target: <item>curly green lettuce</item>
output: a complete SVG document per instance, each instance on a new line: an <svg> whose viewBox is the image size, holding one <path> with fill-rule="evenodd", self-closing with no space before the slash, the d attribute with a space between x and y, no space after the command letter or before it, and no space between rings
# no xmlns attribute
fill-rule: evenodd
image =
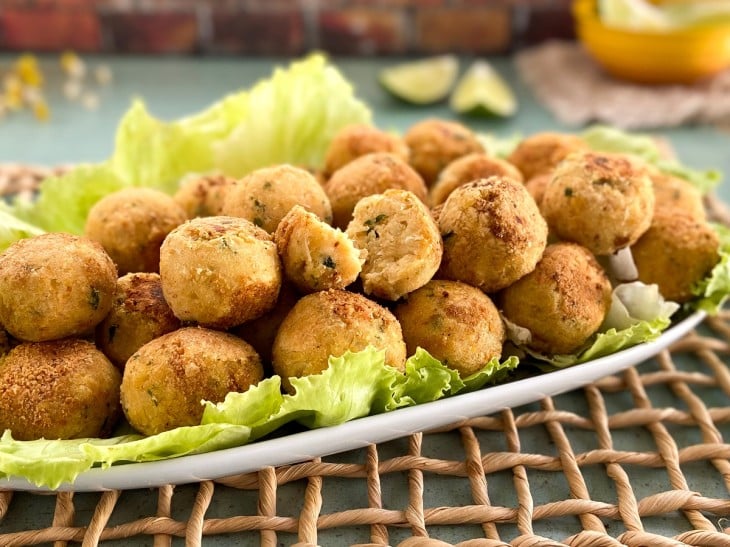
<svg viewBox="0 0 730 547"><path fill-rule="evenodd" d="M560 355L546 355L527 350L528 354L542 363L558 368L563 368L609 355L630 347L656 339L671 323L671 317L679 308L679 304L663 299L656 285L647 285L638 281L617 285L612 292L611 305L608 313L597 333L581 348L572 354Z"/></svg>
<svg viewBox="0 0 730 547"><path fill-rule="evenodd" d="M16 237L6 238L0 242L7 244L33 231L64 231L81 234L90 209L99 199L119 189L132 186L151 187L173 194L183 177L192 173L217 172L237 177L257 168L283 162L307 166L319 166L331 139L339 130L350 124L371 122L371 114L367 106L355 96L352 85L321 54L314 54L285 68L277 68L271 78L261 81L252 88L229 95L198 114L169 122L160 120L150 114L141 100L135 100L117 127L114 152L106 162L80 166L61 176L52 177L42 182L37 198L32 201L16 200L9 211L15 224L23 221L34 230L15 230Z"/></svg>
<svg viewBox="0 0 730 547"><path fill-rule="evenodd" d="M696 284L693 288L693 294L697 297L686 305L693 310L702 310L712 315L718 312L730 294L730 228L721 224L713 223L711 225L718 235L720 243L719 250L719 260L707 277Z"/></svg>
<svg viewBox="0 0 730 547"><path fill-rule="evenodd" d="M15 441L7 431L0 440L0 477L20 476L39 486L57 488L64 483L72 483L78 475L94 466L106 467L119 462L139 462L160 460L244 445L265 436L286 424L295 421L311 428L334 426L357 418L436 400L504 380L519 362L513 356L503 361L495 359L485 364L482 370L464 379L421 349L407 360L405 374L385 364L384 351L369 349L330 359L328 368L319 374L291 380L295 394L284 394L281 390L281 377L271 376L244 393L229 393L221 403L201 402L205 407L200 425L178 428L152 436L122 435L109 439Z"/></svg>
<svg viewBox="0 0 730 547"><path fill-rule="evenodd" d="M722 179L721 173L716 170L699 170L688 167L676 160L665 158L659 148L655 139L649 135L636 133L629 133L614 127L599 125L594 125L585 130L580 136L593 150L607 152L632 154L641 158L665 173L689 181L704 194L708 192L718 185Z"/></svg>
<svg viewBox="0 0 730 547"><path fill-rule="evenodd" d="M0 202L0 252L17 240L42 234L43 230L36 226L21 220L11 213L4 203Z"/></svg>

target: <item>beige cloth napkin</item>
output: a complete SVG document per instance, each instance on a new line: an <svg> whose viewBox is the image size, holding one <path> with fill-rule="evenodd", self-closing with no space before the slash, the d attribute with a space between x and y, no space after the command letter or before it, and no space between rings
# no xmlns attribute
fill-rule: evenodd
<svg viewBox="0 0 730 547"><path fill-rule="evenodd" d="M730 69L694 85L674 85L648 86L622 81L609 76L589 56L580 45L573 42L549 42L517 53L516 65L521 78L533 91L539 101L560 121L568 125L582 125L592 122L605 123L626 129L668 127L696 123L726 125L730 123Z"/></svg>

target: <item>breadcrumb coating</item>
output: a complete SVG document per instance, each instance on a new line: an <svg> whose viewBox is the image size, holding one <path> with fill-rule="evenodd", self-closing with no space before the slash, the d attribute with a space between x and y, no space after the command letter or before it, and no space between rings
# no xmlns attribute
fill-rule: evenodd
<svg viewBox="0 0 730 547"><path fill-rule="evenodd" d="M22 343L9 352L0 362L0 430L10 429L15 440L54 439L66 439L108 436L121 415L119 401L121 374L91 342L68 338L54 341Z"/></svg>

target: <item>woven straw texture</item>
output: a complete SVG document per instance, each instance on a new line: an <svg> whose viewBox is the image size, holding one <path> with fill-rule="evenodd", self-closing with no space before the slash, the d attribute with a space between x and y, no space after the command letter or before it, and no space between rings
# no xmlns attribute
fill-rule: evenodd
<svg viewBox="0 0 730 547"><path fill-rule="evenodd" d="M140 491L110 491L96 494L0 492L0 545L79 544L201 545L212 544L325 546L359 545L495 547L499 546L540 547L569 545L577 547L652 546L730 546L730 445L726 440L730 435L730 310L710 320L657 357L619 375L607 377L580 390L495 414L467 420L440 430L412 436L338 456L231 477L218 481ZM17 167L0 168L0 189L29 190L49 171ZM47 521L28 529L28 512L47 517ZM711 213L723 217L725 209L711 200ZM452 504L442 503L447 490Z"/></svg>

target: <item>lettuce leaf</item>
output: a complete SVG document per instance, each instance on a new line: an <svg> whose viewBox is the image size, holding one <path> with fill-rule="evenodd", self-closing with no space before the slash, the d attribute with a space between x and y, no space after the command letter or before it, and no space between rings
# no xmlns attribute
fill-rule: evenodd
<svg viewBox="0 0 730 547"><path fill-rule="evenodd" d="M382 406L382 410L391 410L400 406L407 406L437 400L448 394L458 393L465 386L456 370L445 367L425 350L419 347L414 355L407 360L406 367L405 381L400 382L393 386L392 394L386 404Z"/></svg>
<svg viewBox="0 0 730 547"><path fill-rule="evenodd" d="M91 466L99 463L104 469L117 462L139 462L152 461L219 450L244 444L251 439L251 429L245 426L218 423L174 428L175 429L147 437L129 437L109 439L117 442L97 443L81 442L79 448ZM46 441L52 443L59 441Z"/></svg>
<svg viewBox="0 0 730 547"><path fill-rule="evenodd" d="M675 160L664 157L655 139L651 135L638 133L630 133L617 128L603 125L593 125L582 132L580 136L593 150L614 153L623 153L637 156L665 173L688 181L705 194L717 186L722 180L722 174L717 170L700 170L691 168ZM479 133L478 138L488 153L505 159L519 143L522 137L519 133L506 137L500 137L486 133Z"/></svg>
<svg viewBox="0 0 730 547"><path fill-rule="evenodd" d="M40 230L82 233L89 209L101 198L122 188L133 186L151 187L173 194L182 178L190 174L216 171L233 176L241 176L254 169L276 163L288 163L319 166L332 136L348 124L371 122L371 115L366 105L354 96L352 87L322 54L314 54L283 69L276 69L271 79L262 81L249 91L242 91L229 95L198 114L167 122L150 115L142 101L136 99L117 127L114 152L106 162L80 166L61 176L49 178L41 184L37 198L32 202L16 200L9 211L16 219L31 225L21 227L12 219L0 217L0 231L5 245Z"/></svg>
<svg viewBox="0 0 730 547"><path fill-rule="evenodd" d="M613 289L611 306L607 315L597 334L582 348L573 354L557 355L544 355L526 349L527 353L538 360L547 363L552 367L563 368L609 355L638 344L656 339L671 323L670 317L680 308L676 303L663 299L656 285L647 285L637 281L618 285Z"/></svg>
<svg viewBox="0 0 730 547"><path fill-rule="evenodd" d="M115 148L110 163L112 170L122 178L128 186L138 186L156 188L172 194L178 187L179 180L188 173L201 173L214 169L212 145L213 139L220 136L216 130L209 132L205 130L205 126L192 125L184 120L175 122L165 122L152 117L141 100L135 100L130 109L123 117L117 130Z"/></svg>
<svg viewBox="0 0 730 547"><path fill-rule="evenodd" d="M620 330L626 329L641 322L649 322L659 319L669 321L671 317L680 307L677 303L665 300L661 294L656 284L648 285L638 281L617 285L613 290L610 309L599 330L601 332L605 332L611 329Z"/></svg>
<svg viewBox="0 0 730 547"><path fill-rule="evenodd" d="M475 391L482 388L488 384L493 385L505 381L513 370L517 368L520 360L515 356L510 356L501 363L497 358L493 359L481 370L463 379L464 386L461 392L468 392Z"/></svg>
<svg viewBox="0 0 730 547"><path fill-rule="evenodd" d="M13 213L19 218L46 231L67 232L77 234L83 233L85 221L92 206L104 196L128 186L127 182L116 173L109 163L80 165L66 174L45 179L42 183L37 198L31 202L17 198L13 203Z"/></svg>
<svg viewBox="0 0 730 547"><path fill-rule="evenodd" d="M19 239L30 237L42 234L44 231L38 227L24 221L11 213L10 208L0 201L0 252Z"/></svg>
<svg viewBox="0 0 730 547"><path fill-rule="evenodd" d="M302 62L293 63L287 72L277 68L270 80L260 82L248 93L248 112L226 138L214 144L215 166L230 176L239 177L258 167L284 162L307 167L321 167L327 147L338 130L344 126L356 123L370 123L371 115L366 106L354 97L352 85L334 68L326 64L324 57L315 55Z"/></svg>
<svg viewBox="0 0 730 547"><path fill-rule="evenodd" d="M291 380L295 394L282 394L280 377L272 375L244 393L229 393L222 403L201 402L205 407L200 425L179 428L152 436L124 435L104 440L98 439L17 441L7 431L0 440L0 476L21 476L37 485L56 488L62 483L71 482L82 472L96 465L107 467L115 463L153 461L239 446L263 437L289 422L296 421L310 428L317 428L340 424L357 418L431 401L505 379L508 373L517 366L517 358L511 358L502 363L495 359L474 375L462 380L457 372L447 367L421 349L407 360L405 374L385 364L384 353L371 347L356 353L349 352L338 358L330 358L328 368L319 374Z"/></svg>
<svg viewBox="0 0 730 547"><path fill-rule="evenodd" d="M18 441L13 439L9 431L5 431L0 440L0 471L3 476L20 476L37 485L52 488L56 488L62 483L74 478L80 473L90 468L94 461L83 451L82 447L89 446L104 446L132 441L140 436L122 436L111 439L94 439L60 440L49 441L44 439L32 441Z"/></svg>
<svg viewBox="0 0 730 547"><path fill-rule="evenodd" d="M698 297L687 305L690 309L705 311L712 315L718 312L730 294L730 228L718 223L710 224L718 234L720 242L719 250L720 260L714 267L708 277L698 283L693 289L693 293Z"/></svg>
<svg viewBox="0 0 730 547"><path fill-rule="evenodd" d="M407 361L404 374L385 364L384 353L371 347L359 352L349 352L338 358L330 357L328 368L323 373L290 380L296 391L293 395L281 394L279 390L280 380L278 376L271 377L245 393L230 393L221 404L206 403L202 424L224 422L250 426L253 431L252 438L258 438L272 431L272 423L278 427L284 423L295 420L310 428L326 427L340 424L353 419L435 400L467 390L482 387L488 383L502 380L519 364L515 357L501 362L495 359L486 364L482 370L462 380L458 372L447 367L420 347Z"/></svg>
<svg viewBox="0 0 730 547"><path fill-rule="evenodd" d="M485 152L490 155L505 159L511 154L523 138L521 134L517 133L506 137L497 136L490 133L477 133L477 138L484 148Z"/></svg>
<svg viewBox="0 0 730 547"><path fill-rule="evenodd" d="M662 172L688 181L704 194L710 191L722 181L722 174L716 170L701 170L693 169L682 164L677 161L664 158L654 139L650 135L635 133L629 133L616 128L600 125L594 125L585 130L581 135L591 148L597 151L632 154L639 157L658 168Z"/></svg>
<svg viewBox="0 0 730 547"><path fill-rule="evenodd" d="M562 368L585 362L612 354L624 349L658 338L661 334L672 323L666 318L657 318L650 321L641 321L621 330L613 328L597 334L594 341L587 348L575 355L560 355L551 357L548 362L557 368Z"/></svg>

